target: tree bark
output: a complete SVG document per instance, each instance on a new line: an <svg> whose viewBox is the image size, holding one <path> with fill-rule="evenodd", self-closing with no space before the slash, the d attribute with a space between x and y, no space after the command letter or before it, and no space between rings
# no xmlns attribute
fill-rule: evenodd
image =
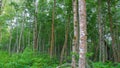
<svg viewBox="0 0 120 68"><path fill-rule="evenodd" d="M87 45L87 37L86 32L87 34L86 28L87 30L86 25L86 4L85 0L78 0L79 4L79 26L80 30L79 37L80 38L79 43L79 65L78 63L79 67L80 68L85 68L86 66L86 59Z"/></svg>
<svg viewBox="0 0 120 68"><path fill-rule="evenodd" d="M107 0L108 8L108 13L110 26L110 30L112 41L112 48L114 61L117 62L118 60L117 51L116 48L117 50L115 43L115 39L113 31L113 25L111 12L111 10L110 6L111 8L110 3L112 1L108 0Z"/></svg>
<svg viewBox="0 0 120 68"><path fill-rule="evenodd" d="M105 62L105 53L104 40L104 36L103 27L104 29L103 25L102 16L101 17L102 13L101 14L102 10L101 12L102 7L101 9L102 4L101 6L101 0L98 0L98 23L99 27L98 25L99 29L99 61L104 62Z"/></svg>
<svg viewBox="0 0 120 68"><path fill-rule="evenodd" d="M0 15L2 12L2 0L0 0Z"/></svg>
<svg viewBox="0 0 120 68"><path fill-rule="evenodd" d="M35 5L34 3L35 7L35 11L34 22L34 38L33 43L34 49L33 47L35 53L38 49L38 34L37 27L38 29L37 24L37 19L38 7L38 0L36 0L34 1Z"/></svg>
<svg viewBox="0 0 120 68"><path fill-rule="evenodd" d="M76 52L78 44L78 22L77 18L78 20L77 15L77 0L73 0L73 18L74 22L73 20L74 24L74 36L73 40L72 53L73 51L72 58L72 68L76 68L76 65L75 54L77 54L77 50Z"/></svg>
<svg viewBox="0 0 120 68"><path fill-rule="evenodd" d="M53 10L52 17L52 30L51 37L51 41L50 52L50 56L52 59L53 55L54 45L54 28L55 16L55 12L56 0L54 0Z"/></svg>

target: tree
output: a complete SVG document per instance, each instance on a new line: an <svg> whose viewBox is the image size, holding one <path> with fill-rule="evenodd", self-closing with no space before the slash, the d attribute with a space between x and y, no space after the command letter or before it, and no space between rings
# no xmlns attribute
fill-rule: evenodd
<svg viewBox="0 0 120 68"><path fill-rule="evenodd" d="M34 20L34 37L33 44L35 53L38 49L38 32L37 29L38 29L37 25L38 27L37 22L38 24L37 20L38 8L38 4L39 0L36 0L34 1L35 7L34 15L35 13Z"/></svg>
<svg viewBox="0 0 120 68"><path fill-rule="evenodd" d="M72 57L72 68L76 68L76 64L75 55L77 53L76 49L77 51L78 41L78 22L77 18L78 20L77 15L77 0L73 0L73 15L74 29L74 35L73 39L72 52L73 52Z"/></svg>
<svg viewBox="0 0 120 68"><path fill-rule="evenodd" d="M113 24L111 12L111 0L107 0L108 8L108 15L110 26L110 30L112 41L112 48L114 61L117 62L118 60L118 55L116 46L115 41L114 33L113 28Z"/></svg>
<svg viewBox="0 0 120 68"><path fill-rule="evenodd" d="M0 15L2 11L2 0L0 0Z"/></svg>
<svg viewBox="0 0 120 68"><path fill-rule="evenodd" d="M104 40L104 35L103 32L104 34L103 27L104 29L103 24L104 24L102 20L102 7L101 3L102 5L101 0L98 0L98 23L99 27L98 25L99 29L99 59L101 62L105 62L105 53Z"/></svg>
<svg viewBox="0 0 120 68"><path fill-rule="evenodd" d="M52 15L52 28L51 32L52 30L51 37L51 42L50 51L50 55L51 59L53 55L54 43L54 28L55 16L55 12L56 0L54 0L53 10Z"/></svg>
<svg viewBox="0 0 120 68"><path fill-rule="evenodd" d="M61 52L60 61L60 66L62 64L64 55L67 48L68 40L69 27L70 23L70 14L68 13L67 12L68 16L68 20L65 26L65 39L63 47ZM68 12L69 12L69 11L68 10Z"/></svg>
<svg viewBox="0 0 120 68"><path fill-rule="evenodd" d="M79 8L79 29L80 29L79 33L80 31L79 36L79 40L80 38L79 43L79 65L78 63L79 67L80 68L85 68L86 64L86 59L87 45L87 41L86 28L86 4L85 0L78 0Z"/></svg>

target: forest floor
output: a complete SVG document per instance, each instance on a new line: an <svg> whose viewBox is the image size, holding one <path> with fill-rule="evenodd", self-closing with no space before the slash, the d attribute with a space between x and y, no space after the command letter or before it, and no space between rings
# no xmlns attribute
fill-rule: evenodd
<svg viewBox="0 0 120 68"><path fill-rule="evenodd" d="M9 55L9 53L4 51L0 51L0 68L65 68L70 68L70 64L68 65L67 63L67 66L62 66L60 67L59 64L59 59L55 58L52 59L48 56L50 55L40 54L34 55L33 51L31 49L27 48L26 48L23 53L15 54L15 53L11 55ZM96 63L92 63L93 68L120 68L120 63L113 64L112 62L103 63L99 62L94 62Z"/></svg>

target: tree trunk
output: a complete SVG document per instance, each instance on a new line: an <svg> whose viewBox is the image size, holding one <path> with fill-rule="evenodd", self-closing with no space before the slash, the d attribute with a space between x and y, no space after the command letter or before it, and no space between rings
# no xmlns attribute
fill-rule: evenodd
<svg viewBox="0 0 120 68"><path fill-rule="evenodd" d="M52 30L51 37L51 41L50 52L50 56L52 59L54 47L54 26L55 16L55 12L56 0L54 0L53 10L52 17Z"/></svg>
<svg viewBox="0 0 120 68"><path fill-rule="evenodd" d="M0 15L2 12L2 0L0 0Z"/></svg>
<svg viewBox="0 0 120 68"><path fill-rule="evenodd" d="M24 12L24 16L22 24L21 29L19 40L18 45L18 51L17 51L19 54L21 47L21 42L24 29L24 24L25 20L24 22L25 14Z"/></svg>
<svg viewBox="0 0 120 68"><path fill-rule="evenodd" d="M80 30L79 37L80 38L79 43L79 65L78 63L79 67L80 68L85 68L86 66L86 59L87 45L87 37L86 32L87 34L86 28L87 30L86 25L86 4L85 0L78 0L79 2L79 26Z"/></svg>
<svg viewBox="0 0 120 68"><path fill-rule="evenodd" d="M17 36L15 45L14 49L14 53L15 52L19 53L19 44L18 46L19 40L19 29L17 27ZM18 18L15 23L17 23L17 26L18 24L17 20L18 22ZM17 12L16 11L16 13L17 13ZM17 14L17 16L18 16L18 15ZM16 51L16 49L17 49L17 50Z"/></svg>
<svg viewBox="0 0 120 68"><path fill-rule="evenodd" d="M65 31L66 29L65 34L65 39L63 47L61 52L60 61L60 66L62 63L63 59L65 52L65 51L67 47L67 46L68 41L67 43L68 39L69 25L70 21L70 16L68 16L68 21L66 25L66 27Z"/></svg>
<svg viewBox="0 0 120 68"><path fill-rule="evenodd" d="M102 4L101 6L101 0L98 0L98 17L99 31L99 61L104 62L105 62L105 53L104 40L104 36L103 32L104 34L103 29L104 28L103 25L102 18L101 14L102 16L101 12L101 8Z"/></svg>
<svg viewBox="0 0 120 68"><path fill-rule="evenodd" d="M12 36L12 32L11 34L12 27L10 30L10 36L9 43L9 47L8 45L9 49L8 48L9 51L9 56L11 53L11 46Z"/></svg>
<svg viewBox="0 0 120 68"><path fill-rule="evenodd" d="M108 0L107 0L108 8L109 21L110 25L110 30L112 41L112 48L114 61L117 62L118 60L117 51L116 48L117 50L115 43L115 39L113 31L113 26L112 19L111 10L110 6L111 8L110 3L112 1Z"/></svg>
<svg viewBox="0 0 120 68"><path fill-rule="evenodd" d="M33 43L34 49L33 47L34 51L35 53L38 49L38 40L37 42L38 38L38 34L37 27L38 29L37 24L37 19L38 7L38 0L35 0L34 4L35 2L35 10L34 23L34 38Z"/></svg>
<svg viewBox="0 0 120 68"><path fill-rule="evenodd" d="M73 0L73 10L74 16L73 14L74 17L73 18L74 22L73 20L74 24L74 36L73 40L72 53L73 51L72 58L72 68L76 68L76 65L75 54L77 54L77 50L76 52L78 44L78 22L77 18L78 20L77 15L77 0Z"/></svg>

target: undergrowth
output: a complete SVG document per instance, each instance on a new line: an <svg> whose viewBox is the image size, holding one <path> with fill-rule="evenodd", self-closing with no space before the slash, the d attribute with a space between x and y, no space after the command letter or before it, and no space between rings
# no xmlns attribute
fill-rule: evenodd
<svg viewBox="0 0 120 68"><path fill-rule="evenodd" d="M33 52L32 49L28 48L26 48L23 53L15 54L15 53L11 55L8 54L8 52L2 51L0 51L0 68L56 68L59 64L59 59L54 58L50 59L49 55L45 54L40 54L39 52L36 56ZM100 62L92 62L92 66L94 66L90 68L120 68L120 63L116 63L108 62L104 63ZM67 67L71 68L70 65L66 67L61 67L64 68L69 68ZM66 61L65 63L67 63Z"/></svg>
<svg viewBox="0 0 120 68"><path fill-rule="evenodd" d="M58 64L58 62L56 58L50 59L49 55L44 54L40 54L34 55L33 51L31 50L33 49L27 48L26 48L23 53L17 54L13 54L10 56L7 52L3 51L0 51L0 68L56 68L56 67Z"/></svg>

